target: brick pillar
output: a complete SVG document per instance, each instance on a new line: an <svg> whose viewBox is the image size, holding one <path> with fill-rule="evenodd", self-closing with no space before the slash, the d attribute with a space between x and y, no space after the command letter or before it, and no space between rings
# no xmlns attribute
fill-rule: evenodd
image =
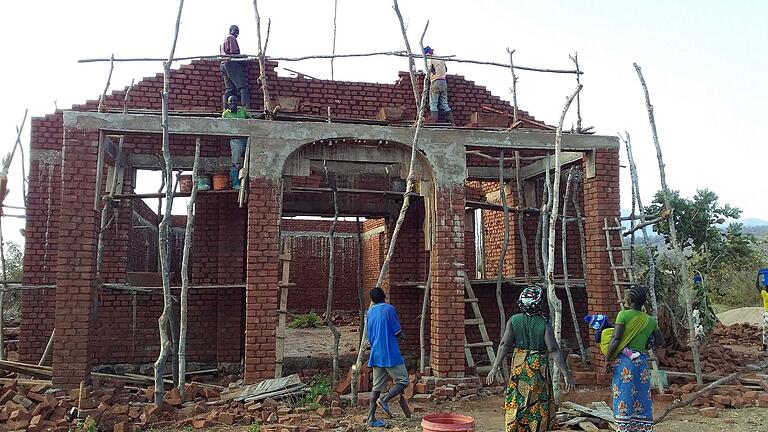
<svg viewBox="0 0 768 432"><path fill-rule="evenodd" d="M435 225L436 243L432 255L434 272L431 296L430 353L430 365L435 376L442 377L463 377L465 372L464 341L465 329L464 322L465 316L463 279L458 264L463 264L464 256L464 214L465 208L463 183L440 185L437 189L437 199Z"/></svg>
<svg viewBox="0 0 768 432"><path fill-rule="evenodd" d="M82 380L89 380L91 363L92 314L97 292L95 273L96 267L97 233L100 215L93 209L93 197L99 135L98 131L66 129L64 133L64 141L61 183L62 190L59 213L60 222L58 239L60 250L58 260L55 317L56 334L53 357L53 382L55 386L66 388L76 388Z"/></svg>
<svg viewBox="0 0 768 432"><path fill-rule="evenodd" d="M595 177L584 179L584 189L585 229L588 275L587 281L588 287L588 313L593 314L605 314L614 319L619 310L615 288L612 283L613 278L608 255L604 231L604 218L609 218L609 222L620 215L619 188L619 158L618 151L603 150L595 152ZM591 349L592 358L602 366L605 358L599 351L599 347L592 343ZM618 234L613 232L612 244L617 245L622 244Z"/></svg>
<svg viewBox="0 0 768 432"><path fill-rule="evenodd" d="M275 351L278 299L278 281L279 229L281 189L279 181L271 178L263 177L251 177L250 182L250 190L248 200L248 217L246 262L245 329L245 381L249 382L274 377L275 363Z"/></svg>

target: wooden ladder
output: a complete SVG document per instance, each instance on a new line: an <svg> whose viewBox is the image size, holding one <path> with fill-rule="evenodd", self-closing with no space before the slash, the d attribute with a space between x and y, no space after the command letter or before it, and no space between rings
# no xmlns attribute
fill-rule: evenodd
<svg viewBox="0 0 768 432"><path fill-rule="evenodd" d="M462 271L463 275L465 290L465 304L470 303L474 318L465 318L464 322L465 326L477 326L481 336L482 342L468 342L465 332L464 342L467 365L470 368L476 368L476 364L471 350L474 348L484 348L491 364L495 363L495 353L493 347L493 342L490 340L486 326L480 310L479 303L466 272Z"/></svg>
<svg viewBox="0 0 768 432"><path fill-rule="evenodd" d="M613 282L617 293L620 309L624 310L623 299L624 297L622 287L636 284L635 277L635 268L630 256L627 252L631 250L631 246L624 245L622 238L624 229L619 218L614 218L615 225L609 227L607 218L604 218L604 229L606 240L606 246L613 275ZM658 361L653 350L649 351L653 371L658 375L659 371ZM621 242L620 246L613 246L611 240L611 232L618 232L620 237ZM620 265L616 265L615 259L613 251L620 251L622 260ZM657 381L660 394L664 393L663 385ZM620 272L623 272L623 281L618 279Z"/></svg>
<svg viewBox="0 0 768 432"><path fill-rule="evenodd" d="M620 237L624 229L618 220L615 221L616 225L609 226L607 218L604 218L604 230L606 242L606 250L608 253L610 265L613 276L613 284L615 288L618 302L621 309L623 309L623 289L634 284L634 268L626 259L625 254L630 248L622 243L617 246L612 245L611 234L616 231ZM621 251L621 263L617 264L616 258L613 251Z"/></svg>
<svg viewBox="0 0 768 432"><path fill-rule="evenodd" d="M291 256L291 249L292 237L286 235L282 240L282 251L278 257L281 268L281 276L278 285L279 297L278 324L276 338L276 351L275 378L282 378L285 350L285 340L287 309L288 292L289 288L295 284L289 283Z"/></svg>

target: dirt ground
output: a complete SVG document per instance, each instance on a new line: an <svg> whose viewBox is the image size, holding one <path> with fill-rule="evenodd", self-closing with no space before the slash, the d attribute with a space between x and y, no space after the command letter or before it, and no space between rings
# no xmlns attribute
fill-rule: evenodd
<svg viewBox="0 0 768 432"><path fill-rule="evenodd" d="M285 353L286 357L331 356L333 345L333 336L328 328L300 329L286 328L286 340ZM338 326L341 335L339 351L340 355L356 353L358 340L357 326Z"/></svg>
<svg viewBox="0 0 768 432"><path fill-rule="evenodd" d="M751 432L768 431L768 409L756 408L721 410L719 418L706 418L701 416L696 408L681 408L669 415L664 422L654 427L655 432ZM411 406L417 410L411 419L406 419L400 416L390 421L390 432L421 432L421 417L429 413L440 412L452 412L471 416L475 419L477 432L499 432L504 430L502 405L503 397L497 396L467 403L452 402L441 404L433 403L422 405L412 403ZM585 405L598 400L610 401L607 389L579 389L567 395L564 399ZM249 426L233 427L208 428L209 432L227 431L244 432L249 431ZM355 417L359 421L364 413L364 409L360 409L348 413L348 417ZM666 404L654 403L654 410L657 416L665 410ZM392 408L395 414L400 414L396 405ZM372 431L385 429L368 429Z"/></svg>

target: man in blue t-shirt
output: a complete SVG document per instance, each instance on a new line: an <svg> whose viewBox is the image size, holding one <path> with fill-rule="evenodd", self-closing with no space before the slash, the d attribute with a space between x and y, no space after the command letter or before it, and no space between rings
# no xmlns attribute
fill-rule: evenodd
<svg viewBox="0 0 768 432"><path fill-rule="evenodd" d="M409 383L409 376L399 349L398 339L404 337L395 308L391 304L385 303L386 295L380 287L375 287L370 292L370 297L373 303L368 311L366 320L367 336L371 349L368 365L373 371L373 382L368 419L368 424L373 427L382 427L386 426L385 422L376 419L375 415L377 407L381 408L387 417L393 418L388 403L391 399L403 393ZM401 397L399 401L406 417L410 417L410 411L405 398ZM380 394L387 390L387 383L389 376L393 379L395 384L386 395L379 399Z"/></svg>

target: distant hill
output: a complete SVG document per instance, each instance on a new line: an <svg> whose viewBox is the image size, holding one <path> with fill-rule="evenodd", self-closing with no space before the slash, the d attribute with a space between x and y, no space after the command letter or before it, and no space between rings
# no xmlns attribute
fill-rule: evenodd
<svg viewBox="0 0 768 432"><path fill-rule="evenodd" d="M745 218L737 220L737 222L741 223L746 227L754 227L763 226L768 227L768 221L756 218Z"/></svg>

